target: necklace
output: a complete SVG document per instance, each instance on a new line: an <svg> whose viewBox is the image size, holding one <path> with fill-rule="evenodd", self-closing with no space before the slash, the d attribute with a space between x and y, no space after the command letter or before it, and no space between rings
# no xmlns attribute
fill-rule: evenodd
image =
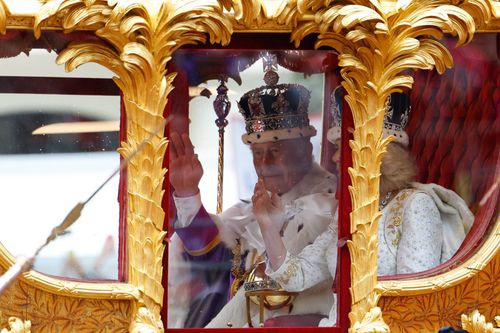
<svg viewBox="0 0 500 333"><path fill-rule="evenodd" d="M380 201L379 206L380 210L382 210L388 203L392 195L392 191L388 191L384 199Z"/></svg>

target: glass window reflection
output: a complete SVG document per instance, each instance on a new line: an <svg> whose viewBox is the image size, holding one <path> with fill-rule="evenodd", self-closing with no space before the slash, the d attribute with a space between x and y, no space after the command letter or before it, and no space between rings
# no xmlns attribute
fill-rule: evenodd
<svg viewBox="0 0 500 333"><path fill-rule="evenodd" d="M174 235L171 241L169 281L169 327L241 327L267 325L277 326L279 320L296 320L295 326L308 326L328 317L334 301L332 291L332 274L327 268L324 277L308 286L291 286L284 288L284 281L277 270L273 279L270 267L270 243L261 234L261 228L267 228L257 223L258 197L269 204L274 203L276 215L268 214L261 219L272 218L279 227L269 231L292 255L297 255L320 235L328 231L336 205L336 177L313 160L319 160L322 125L324 76L322 72L304 77L304 73L291 72L283 66L271 67L279 76L278 89L273 80L263 83L264 72L260 52L256 56L250 51L243 56L246 66L238 75L242 85L230 79L227 84L229 100L232 104L225 133L224 160L224 213L217 215L208 213L216 211L217 197L218 129L214 122L213 98L197 97L192 99L189 106L190 123L189 136L175 133L171 133L170 178L175 191L173 199L177 210ZM209 80L201 85L215 94L219 81ZM174 170L175 165L195 175L196 182L186 181L182 170ZM284 64L288 50L276 55ZM336 242L336 234L328 233L331 243ZM301 56L291 50L289 60ZM285 253L276 257L283 264ZM316 299L315 307L311 306L310 299ZM248 67L253 55L255 63ZM324 59L327 53L317 53ZM200 171L202 165L204 172L202 178ZM181 185L195 183L193 187ZM237 275L230 277L231 270Z"/></svg>
<svg viewBox="0 0 500 333"><path fill-rule="evenodd" d="M224 214L212 215L217 206L218 131L212 105L219 80L199 80L191 90L189 137L172 133L172 141L182 142L183 148L175 153L197 160L204 171L196 186L174 199L177 212L170 254L169 303L169 327L238 327L251 325L278 326L284 323L300 326L314 326L336 317L329 310L332 301L320 301L313 296L304 303L309 307L303 312L300 298L322 289L321 282L331 285L336 263L326 258L335 256L336 237L337 214L334 208L336 187L333 183L319 191L329 200L325 207L317 197L302 207L293 200L307 201L302 197L286 202L284 211L279 209L296 182L289 188L280 182L278 167L271 168L275 174L266 175L267 166L278 160L286 167L288 180L298 173L302 162L307 163L301 142L294 142L295 138L285 138L293 147L294 156L285 154L290 148L280 135L279 120L272 120L273 131L266 132L268 105L276 109L293 104L287 96L279 100L280 92L267 101L265 89L255 90L264 71L254 63L263 55L245 51L213 53L203 51L197 56L211 58L211 67L201 74L214 77L219 57L230 56L231 61L222 60L228 67L222 70L228 74L227 94L232 106L225 132L224 161ZM449 269L471 254L472 244L478 244L493 220L498 196L497 168L498 160L498 99L497 89L498 56L495 51L495 35L482 34L469 46L453 51L457 66L440 77L436 72L416 72L414 90L394 93L388 98L384 124L384 136L395 136L382 160L379 201L382 217L379 222L378 273L381 279L406 278L432 275ZM340 159L341 143L340 139L342 111L350 109L344 100L338 72L333 80L323 73L310 74L305 78L278 65L279 83L301 83L310 90L309 121L321 134L311 137L313 157L336 176L344 165ZM325 237L325 230L310 233L311 239L287 243L286 234L292 229L296 235L304 230L305 223L293 224L310 206L318 216L327 205L333 237ZM257 203L260 199L268 203L264 216L272 211L287 217L273 229L258 221L260 212ZM305 264L307 271L319 280L310 284L300 281L294 286L293 281ZM227 274L234 264L245 273L241 281ZM261 228L276 233L268 242ZM275 52L279 63L288 57L285 52ZM237 247L237 258L242 254L241 262L231 261ZM317 216L305 218L308 222L322 220ZM190 66L188 81L192 82L193 70ZM275 289L285 289L289 293L278 294ZM170 164L171 177L178 176ZM475 64L488 69L481 72ZM308 188L314 187L314 182L308 181ZM326 283L321 276L330 276ZM266 266L254 265L264 261ZM287 215L290 206L294 213ZM278 196L273 203L273 192ZM302 137L310 136L302 131Z"/></svg>
<svg viewBox="0 0 500 333"><path fill-rule="evenodd" d="M2 204L2 233L0 240L7 250L15 256L31 253L32 249L43 243L53 227L60 223L75 204L85 199L118 167L120 158L116 150L119 144L119 127L120 107L119 96L74 95L67 89L57 94L2 93L0 112L0 197ZM70 229L68 233L53 242L41 252L34 265L34 269L51 275L82 279L118 279L118 177L115 177L84 209L80 218ZM10 66L3 66L2 74L20 82L28 82L27 73L22 72L22 62L37 62L41 72L28 73L32 76L41 75L34 79L50 84L51 76L64 75L55 63L56 54L51 54L43 50L33 50L28 58L24 54L14 58L2 59ZM92 67L78 71L80 75L92 77ZM12 68L19 68L21 72L14 72Z"/></svg>

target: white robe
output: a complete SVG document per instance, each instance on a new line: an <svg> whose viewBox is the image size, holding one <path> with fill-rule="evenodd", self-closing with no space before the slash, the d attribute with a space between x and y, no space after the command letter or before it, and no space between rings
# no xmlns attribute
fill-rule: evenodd
<svg viewBox="0 0 500 333"><path fill-rule="evenodd" d="M462 199L452 191L435 184L423 184L413 183L413 188L400 191L396 196L382 211L382 217L379 223L378 234L379 241L378 248L378 275L387 275L420 272L431 268L450 259L459 247L473 223L473 216ZM281 284L288 291L302 291L335 275L337 260L337 221L335 220L326 232L317 238L313 244L307 247L299 254L288 253L283 264L275 272L268 266L266 273ZM319 326L333 326L336 322L337 309L335 304L331 309L329 318L321 321Z"/></svg>
<svg viewBox="0 0 500 333"><path fill-rule="evenodd" d="M336 178L315 163L307 175L288 192L280 196L285 208L286 219L282 240L289 251L294 254L298 254L305 246L312 244L317 237L325 231L332 220L332 213L336 207L335 193L336 189ZM253 215L251 202L245 201L237 204L220 214L210 216L217 226L222 240L230 247L234 247L237 238L241 240L242 253L249 251L245 264L247 270L257 262L259 257L264 258L265 247L259 226ZM302 293L295 299L291 314L318 313L327 315L333 303L333 296L330 291L332 283L331 279L322 284ZM240 289L218 314L206 327L226 327L229 322L235 327L241 327L247 325L244 291ZM202 204L199 195L191 198L180 198L174 197L178 215L177 227L184 228L192 222ZM288 313L289 308L265 312L265 319ZM258 324L258 306L252 306L253 323ZM183 322L178 318L171 318L177 322ZM177 299L171 303L183 303Z"/></svg>

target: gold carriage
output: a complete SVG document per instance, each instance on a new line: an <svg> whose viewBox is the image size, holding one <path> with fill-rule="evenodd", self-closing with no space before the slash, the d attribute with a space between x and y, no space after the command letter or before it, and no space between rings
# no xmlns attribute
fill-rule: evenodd
<svg viewBox="0 0 500 333"><path fill-rule="evenodd" d="M492 0L361 1L95 0L0 0L0 39L2 62L26 53L24 62L5 62L0 79L0 92L5 100L17 94L19 104L28 103L32 94L39 100L31 106L33 113L40 113L39 102L62 95L69 96L69 105L84 104L96 109L86 115L66 114L68 104L52 118L31 118L27 134L37 139L23 142L37 152L50 153L49 147L66 142L60 153L119 152L104 169L120 171L111 202L92 208L99 213L113 205L113 245L107 243L94 259L92 273L72 254L56 259L78 275L67 275L40 265L7 282L0 296L0 328L7 332L158 332L178 328L169 319L180 305L166 296L191 287L169 263L173 210L168 179L169 159L166 154L171 131L189 131L199 136L195 144L206 148L206 158L214 161L211 189L221 185L219 165L245 161L234 146L218 156L217 140L225 142L219 126L206 127L213 101L203 98L215 93L216 85L227 83L230 98L238 95L258 78L244 73L264 55L273 54L287 79L310 83L318 101L312 117L323 134L318 136L317 161L329 169L331 150L324 137L330 123L331 93L342 83L346 91L341 147L342 163L340 190L339 259L334 288L338 298L338 319L335 328L307 327L306 331L395 332L435 332L442 326L462 327L470 332L494 332L500 323L500 221L498 217L500 159L498 140L500 133L499 52L500 2ZM411 92L413 113L408 125L412 154L417 157L421 181L438 183L459 192L475 214L474 225L452 260L419 274L377 277L377 228L380 217L378 188L381 158L389 141L381 139L386 100L393 91ZM43 166L27 158L3 170L3 209L10 211L1 222L0 271L6 277L16 262L16 256L38 244L65 215L49 215L47 228L34 228L45 211L66 211L86 194L69 198L65 195L77 180L98 179L97 183L81 190L91 193L110 172L88 173L95 165L64 155ZM94 233L107 228L106 220L97 214L86 221L76 221L68 247L97 248L93 239L109 239L109 234L98 236ZM3 142L19 137L14 129L27 125L16 116L30 114L5 102L0 115ZM63 178L62 197L38 204L56 181L39 182L43 167L56 174L79 169L82 173ZM73 75L56 74L55 63L70 71L93 62L108 70L106 74ZM72 127L68 132L34 132L48 123L93 123L93 130ZM54 67L37 74L45 64L35 63L37 49L50 50ZM33 152L20 149L0 148L2 164L7 165L14 153L24 156ZM206 203L222 211L222 189ZM247 174L234 176L226 170L225 177L244 184ZM111 275L98 274L97 267L112 267ZM100 96L96 100L76 98L81 95ZM237 135L228 130L226 144ZM100 255L113 252L109 263ZM117 111L111 116L102 116L110 109ZM93 163L103 156L91 155ZM228 122L242 125L230 117Z"/></svg>

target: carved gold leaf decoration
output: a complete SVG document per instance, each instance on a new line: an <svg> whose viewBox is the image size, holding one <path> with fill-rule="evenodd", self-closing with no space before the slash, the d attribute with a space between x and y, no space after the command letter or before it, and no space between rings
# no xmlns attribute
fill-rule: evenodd
<svg viewBox="0 0 500 333"><path fill-rule="evenodd" d="M294 27L297 26L298 20L302 17L309 12L315 13L321 9L326 8L332 3L332 0L290 0L289 1L283 0L280 5L276 11L274 16L278 23L282 24L291 25Z"/></svg>
<svg viewBox="0 0 500 333"><path fill-rule="evenodd" d="M16 280L0 297L0 328L8 325L8 317L14 317L30 318L32 332L50 333L55 332L65 333L76 332L111 332L116 333L128 331L133 314L130 300L94 299L62 296L50 293L32 286L20 280Z"/></svg>
<svg viewBox="0 0 500 333"><path fill-rule="evenodd" d="M257 27L262 25L268 20L267 15L266 8L262 0L247 1L243 0L218 0L227 11L234 10L234 19L245 27L248 28Z"/></svg>
<svg viewBox="0 0 500 333"><path fill-rule="evenodd" d="M391 139L381 139L385 102L390 94L412 86L414 80L406 71L412 69L436 70L441 73L453 65L450 53L439 41L445 32L457 36L459 45L470 41L476 29L474 18L467 10L471 10L475 16L482 15L480 19L485 19L492 15L487 1L460 2L453 5L446 1L432 0L410 1L393 9L376 0L331 1L309 0L297 0L282 7L278 19L284 20L287 14L291 23L298 22L292 33L292 40L298 45L305 36L314 33L319 33L316 47L331 47L337 51L348 102L353 115L355 129L351 143L353 167L349 169L352 185L349 189L352 201L351 226L352 240L348 242L351 259L351 290L352 306L350 315L351 331L360 329L367 313L376 307L378 299L376 290L377 276L377 238L378 222L381 216L379 209L379 176L381 159Z"/></svg>
<svg viewBox="0 0 500 333"><path fill-rule="evenodd" d="M472 278L453 288L449 288L444 291L436 293L436 298L439 305L440 319L442 326L449 326L458 327L460 320L459 314L468 312L477 307L478 301L477 278ZM460 300L459 304L456 300Z"/></svg>
<svg viewBox="0 0 500 333"><path fill-rule="evenodd" d="M383 311L384 320L389 326L392 332L437 332L439 328L439 312L436 298L428 295L421 295L406 298L382 297L380 304Z"/></svg>
<svg viewBox="0 0 500 333"><path fill-rule="evenodd" d="M6 31L7 17L9 14L8 8L6 6L3 0L0 0L0 32L1 34L5 34Z"/></svg>
<svg viewBox="0 0 500 333"><path fill-rule="evenodd" d="M24 321L21 319L17 317L10 317L8 320L8 324L9 326L7 330L7 328L3 328L0 332L1 333L31 333L31 322L28 320Z"/></svg>
<svg viewBox="0 0 500 333"><path fill-rule="evenodd" d="M162 273L162 258L165 248L163 225L165 214L162 208L163 184L166 171L163 167L163 160L168 142L163 134L164 119L163 114L175 75L166 71L168 61L175 50L186 44L205 43L207 34L211 43L227 44L233 28L218 2L206 0L163 1L153 0L146 1L132 0L54 0L43 7L36 19L35 33L39 33L41 24L55 13L65 12L63 26L68 32L77 29L94 29L103 42L73 42L59 56L56 62L65 64L67 70L72 70L82 64L89 62L99 63L115 73L114 80L122 91L126 114L127 141L122 143L119 152L125 157L129 156L147 139L140 151L129 163L127 175L128 207L127 215L128 281L139 289L143 295L135 310L135 318L130 330L164 331L159 317L163 300Z"/></svg>
<svg viewBox="0 0 500 333"><path fill-rule="evenodd" d="M367 332L382 333L386 333L390 332L389 326L383 322L381 309L378 307L370 309L370 311L366 313L362 321L360 322L356 321L352 327L350 328L350 332L355 333Z"/></svg>
<svg viewBox="0 0 500 333"><path fill-rule="evenodd" d="M162 325L161 321L158 323L158 319L152 316L151 312L144 307L140 307L137 313L137 317L140 319L133 322L130 328L130 333L152 333L156 332L156 328Z"/></svg>
<svg viewBox="0 0 500 333"><path fill-rule="evenodd" d="M461 318L462 324L462 328L470 333L499 333L500 329L495 328L492 323L488 323L485 318L478 310L474 310L470 315L462 314Z"/></svg>
<svg viewBox="0 0 500 333"><path fill-rule="evenodd" d="M494 5L491 1L487 1L469 0L465 1L461 0L453 0L451 4L458 6L463 9L470 14L473 18L475 22L476 28L483 28L487 26L490 21L493 17L494 10L492 6Z"/></svg>
<svg viewBox="0 0 500 333"><path fill-rule="evenodd" d="M497 280L500 275L500 256L496 255L481 271L470 279L463 281L457 285L452 286L438 292L434 292L399 296L382 296L379 305L382 309L384 319L394 333L419 332L436 332L440 327L447 326L460 327L462 314L478 310L489 321L493 321L495 315L500 307L500 285Z"/></svg>

